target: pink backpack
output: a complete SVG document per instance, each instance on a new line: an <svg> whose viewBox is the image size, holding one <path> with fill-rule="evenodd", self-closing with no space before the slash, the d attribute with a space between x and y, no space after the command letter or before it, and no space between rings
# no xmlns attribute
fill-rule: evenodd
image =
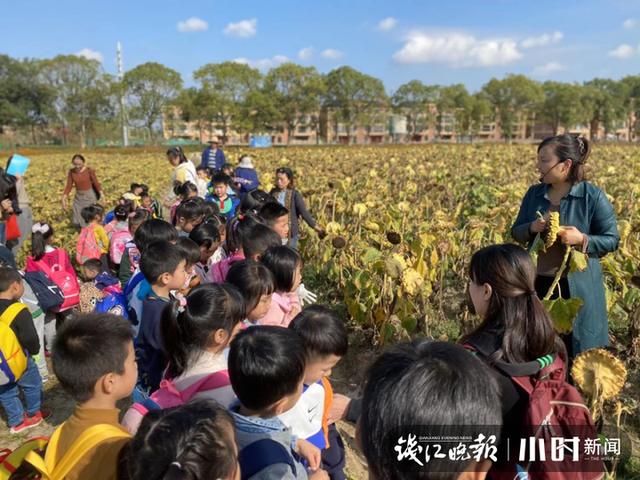
<svg viewBox="0 0 640 480"><path fill-rule="evenodd" d="M60 248L57 249L57 262L51 267L41 259L35 263L38 267L53 283L59 287L63 295L64 299L63 303L53 311L61 312L69 309L79 304L80 298L80 290L76 275L64 251Z"/></svg>
<svg viewBox="0 0 640 480"><path fill-rule="evenodd" d="M122 257L124 253L125 249L127 243L133 240L132 236L128 230L121 230L113 232L111 238L109 252L110 258L113 263L117 265L121 263Z"/></svg>
<svg viewBox="0 0 640 480"><path fill-rule="evenodd" d="M101 251L97 242L94 231L94 225L90 225L81 229L77 242L76 260L79 265L83 265L86 260L93 259L100 259L101 255Z"/></svg>
<svg viewBox="0 0 640 480"><path fill-rule="evenodd" d="M123 419L122 424L128 429L130 433L135 434L143 417L150 411L169 408L181 405L188 402L198 393L204 391L219 389L230 385L229 375L227 370L222 370L211 374L204 376L182 391L178 390L172 380L166 380L161 381L159 389L152 393L150 397L141 402L134 403L126 413Z"/></svg>

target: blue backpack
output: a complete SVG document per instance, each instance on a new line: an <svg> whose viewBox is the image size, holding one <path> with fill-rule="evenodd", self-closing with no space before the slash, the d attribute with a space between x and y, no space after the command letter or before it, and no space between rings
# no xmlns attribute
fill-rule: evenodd
<svg viewBox="0 0 640 480"><path fill-rule="evenodd" d="M241 473L241 480L247 480L269 466L280 463L287 464L291 469L295 478L296 474L296 468L294 460L290 452L280 443L274 440L268 438L264 438L248 445L239 452L238 460L240 465Z"/></svg>
<svg viewBox="0 0 640 480"><path fill-rule="evenodd" d="M64 300L63 294L59 287L55 284L41 271L24 272L24 279L26 280L36 296L41 309L46 312L59 307L63 304Z"/></svg>

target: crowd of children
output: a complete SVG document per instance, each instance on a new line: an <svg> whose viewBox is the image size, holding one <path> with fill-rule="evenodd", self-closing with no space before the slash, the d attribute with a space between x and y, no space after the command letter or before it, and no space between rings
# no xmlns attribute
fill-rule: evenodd
<svg viewBox="0 0 640 480"><path fill-rule="evenodd" d="M48 374L42 354L51 355L51 367L61 386L76 402L75 411L51 436L43 465L20 467L54 470L68 479L345 479L345 448L334 421L344 419L357 422L358 443L367 460L371 479L414 478L388 447L389 435L401 426L428 425L436 435L455 425L471 426L465 433L479 436L488 427L515 429L529 406L529 397L516 387L507 373L496 366L501 362L528 365L551 355L560 371L567 361L565 348L535 291L535 269L525 250L513 245L490 246L474 254L469 270L469 293L483 324L458 344L423 340L400 344L380 355L368 371L362 398L351 399L332 391L330 373L349 349L345 321L328 307L313 304L317 297L303 286L301 255L290 244L290 212L276 197L257 189L235 193L230 177L218 171L206 182L207 170L199 167L196 178L208 184L190 183L191 169L181 168L183 183L175 187L176 200L168 206L170 221L162 219L163 211L144 186L134 183L109 214L96 204L81 210L86 225L79 234L75 256L82 281L78 280L68 253L57 247L52 226L41 221L33 226L31 249L24 274L9 266L0 266L0 317L1 349L0 398L12 434L37 425L51 413L42 408L42 384ZM468 459L456 462L444 458L425 466L421 478L482 479L501 462ZM180 167L182 150L170 150L170 160ZM133 403L121 416L119 401L131 398Z"/></svg>

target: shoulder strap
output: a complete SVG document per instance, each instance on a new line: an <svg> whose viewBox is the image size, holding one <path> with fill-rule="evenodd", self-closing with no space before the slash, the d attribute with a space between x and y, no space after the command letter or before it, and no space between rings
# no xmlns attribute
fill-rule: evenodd
<svg viewBox="0 0 640 480"><path fill-rule="evenodd" d="M272 465L280 463L289 465L292 470L294 476L296 476L296 467L292 456L283 445L276 441L268 438L264 438L248 445L239 452L238 460L240 465L241 475L242 480L247 480L264 469Z"/></svg>
<svg viewBox="0 0 640 480"><path fill-rule="evenodd" d="M114 425L106 424L99 424L91 427L84 431L73 443L69 449L56 465L55 462L61 429L61 426L55 431L47 447L44 459L33 452L29 452L25 458L25 460L35 467L45 478L52 480L63 480L76 465L78 461L85 457L88 452L107 440L114 439L125 439L131 437L129 433Z"/></svg>
<svg viewBox="0 0 640 480"><path fill-rule="evenodd" d="M19 301L8 306L6 310L0 316L0 323L5 323L8 327L14 321L17 316L22 310L27 308L27 306Z"/></svg>

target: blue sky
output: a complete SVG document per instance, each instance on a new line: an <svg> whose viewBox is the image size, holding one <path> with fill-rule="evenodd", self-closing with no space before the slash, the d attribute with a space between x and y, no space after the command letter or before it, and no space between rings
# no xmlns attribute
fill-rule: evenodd
<svg viewBox="0 0 640 480"><path fill-rule="evenodd" d="M125 69L150 60L160 62L180 72L186 84L192 84L191 73L205 63L232 60L247 62L264 70L287 59L306 65L315 65L322 73L345 64L382 79L388 91L411 79L440 84L465 83L470 90L478 90L490 77L500 77L507 73L522 73L541 80L580 81L598 77L618 78L630 74L640 74L640 0L533 1L479 0L418 1L340 0L309 1L273 0L250 1L210 0L155 1L25 0L6 2L0 20L1 37L0 52L16 57L46 58L62 53L82 53L101 59L106 72L115 72L115 45L118 40L123 44Z"/></svg>

